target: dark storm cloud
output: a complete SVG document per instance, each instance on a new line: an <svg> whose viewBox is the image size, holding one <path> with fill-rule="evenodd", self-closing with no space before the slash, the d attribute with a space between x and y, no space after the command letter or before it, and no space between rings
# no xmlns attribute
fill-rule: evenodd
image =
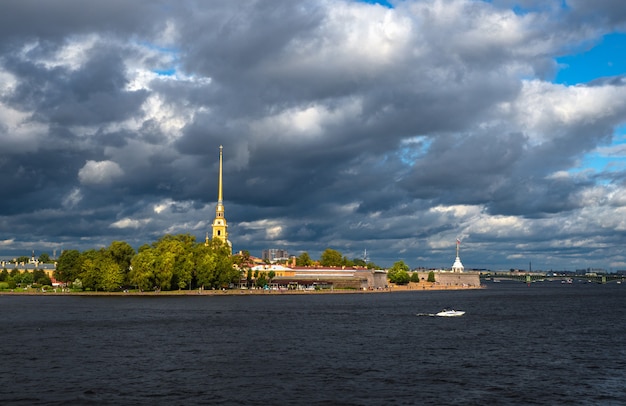
<svg viewBox="0 0 626 406"><path fill-rule="evenodd" d="M116 49L109 49L105 46L92 53L82 68L76 71L60 68L47 68L38 63L7 57L4 65L9 72L22 79L11 95L5 100L8 104L21 110L32 111L35 120L63 126L101 124L126 119L135 114L145 99L147 93L143 91L130 92L123 90L128 81L125 76L122 58Z"/></svg>
<svg viewBox="0 0 626 406"><path fill-rule="evenodd" d="M427 154L413 165L410 175L404 180L403 185L415 197L425 199L436 199L443 203L485 204L491 201L501 187L508 191L516 186L510 184L512 174L515 165L522 156L526 138L521 134L490 134L486 133L455 136L439 136L435 138Z"/></svg>
<svg viewBox="0 0 626 406"><path fill-rule="evenodd" d="M235 9L220 2L214 3L209 7L198 9L183 17L188 19L186 24L181 27L181 36L190 39L194 37L194 41L184 41L181 45L185 55L184 65L187 70L200 73L208 77L214 77L221 83L233 83L236 89L241 82L254 85L256 90L266 85L255 81L246 82L250 75L259 74L263 67L267 65L272 66L276 58L282 55L288 45L297 40L300 35L309 36L319 25L324 10L310 2L297 3L272 0L262 2L256 1L244 2ZM199 29L204 35L198 37Z"/></svg>
<svg viewBox="0 0 626 406"><path fill-rule="evenodd" d="M126 35L149 32L162 26L163 21L158 19L163 17L166 6L158 1L137 1L111 0L104 2L87 2L79 0L60 0L52 2L43 2L35 0L4 2L0 8L0 44L19 46L26 42L38 39L60 43L69 39L68 36L98 33L105 33Z"/></svg>
<svg viewBox="0 0 626 406"><path fill-rule="evenodd" d="M481 266L506 266L518 245L522 255L551 256L546 242L553 238L604 238L607 229L622 227L613 217L621 209L607 183L620 187L622 172L572 175L585 155L612 141L615 128L626 120L622 82L617 78L596 79L587 86L563 87L547 82L558 68L554 58L593 43L624 21L618 2L605 1L590 9L586 2L493 1L404 1L392 9L355 2L284 1L82 2L65 0L54 2L15 1L0 6L0 137L2 143L0 187L9 194L0 203L0 223L16 240L13 249L78 245L80 249L109 244L112 239L124 239L137 246L168 232L188 232L202 239L210 227L217 191L218 146L224 145L226 215L235 249L247 249L257 256L262 249L281 245L296 254L306 249L315 257L328 246L355 257L367 248L373 261L389 264L400 257L413 264L449 266L456 236L475 244L467 259ZM626 261L602 252L615 265Z"/></svg>

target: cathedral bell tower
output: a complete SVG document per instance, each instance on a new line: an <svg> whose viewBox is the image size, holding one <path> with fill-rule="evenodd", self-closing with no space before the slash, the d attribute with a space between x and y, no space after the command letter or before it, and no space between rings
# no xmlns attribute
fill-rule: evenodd
<svg viewBox="0 0 626 406"><path fill-rule="evenodd" d="M219 165L218 192L218 199L215 217L212 226L212 239L218 239L224 242L232 252L232 247L230 242L228 239L227 223L224 215L223 194L222 192L223 188L222 178L223 168L223 146L220 146ZM208 233L206 243L208 246Z"/></svg>

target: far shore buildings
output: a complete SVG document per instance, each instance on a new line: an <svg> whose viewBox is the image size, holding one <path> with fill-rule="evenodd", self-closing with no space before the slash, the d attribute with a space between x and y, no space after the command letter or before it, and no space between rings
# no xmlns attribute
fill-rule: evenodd
<svg viewBox="0 0 626 406"><path fill-rule="evenodd" d="M31 273L36 270L42 270L51 280L54 287L60 284L60 283L54 279L54 271L56 270L57 262L45 263L41 262L35 258L34 251L32 255L28 262L20 262L8 261L4 260L0 261L0 271L5 269L10 272L13 270L17 270L21 273L25 272L29 272Z"/></svg>
<svg viewBox="0 0 626 406"><path fill-rule="evenodd" d="M16 269L21 273L26 271L28 272L32 272L35 270L41 270L45 272L48 277L53 278L53 274L56 269L56 262L54 263L26 262L28 263L21 262L19 263L7 261L0 261L0 270L6 269L10 272L11 270Z"/></svg>
<svg viewBox="0 0 626 406"><path fill-rule="evenodd" d="M264 261L268 261L271 263L278 261L285 261L289 260L289 254L287 250L281 249L277 249L267 249L262 251L262 257L261 257Z"/></svg>
<svg viewBox="0 0 626 406"><path fill-rule="evenodd" d="M297 289L326 289L330 288L367 290L382 289L388 286L387 278L387 274L385 270L374 270L361 267L331 267L315 266L303 267L294 265L268 264L262 264L251 267L252 272L274 273L273 283L274 287Z"/></svg>

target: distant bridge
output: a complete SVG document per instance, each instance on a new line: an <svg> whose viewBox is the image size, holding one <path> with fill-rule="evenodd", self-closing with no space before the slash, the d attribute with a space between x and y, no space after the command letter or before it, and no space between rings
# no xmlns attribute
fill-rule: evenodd
<svg viewBox="0 0 626 406"><path fill-rule="evenodd" d="M564 276L560 275L556 276L549 276L539 273L514 274L502 273L493 273L495 274L483 275L481 278L486 281L515 280L522 282L529 283L541 281L560 281L564 283L579 281L604 284L605 283L617 283L626 282L626 276L617 274L587 275L578 275Z"/></svg>

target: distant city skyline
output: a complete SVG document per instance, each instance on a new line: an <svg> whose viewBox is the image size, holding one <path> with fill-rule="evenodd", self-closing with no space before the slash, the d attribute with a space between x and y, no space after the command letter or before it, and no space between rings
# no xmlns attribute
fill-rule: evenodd
<svg viewBox="0 0 626 406"><path fill-rule="evenodd" d="M106 247L113 241L126 241L136 249L167 234L190 233L201 243L213 230L218 192L219 147L223 145L223 200L233 251L261 252L268 247L280 247L297 256L305 250L314 259L329 247L352 259L367 251L370 261L386 267L401 259L411 267L450 267L455 259L455 239L462 240L461 257L464 268L512 269L571 270L589 268L626 269L626 33L626 9L620 1L589 2L578 0L468 0L312 1L267 0L258 2L188 1L163 4L147 0L100 2L22 0L0 4L0 218L0 258L42 252Z"/></svg>

